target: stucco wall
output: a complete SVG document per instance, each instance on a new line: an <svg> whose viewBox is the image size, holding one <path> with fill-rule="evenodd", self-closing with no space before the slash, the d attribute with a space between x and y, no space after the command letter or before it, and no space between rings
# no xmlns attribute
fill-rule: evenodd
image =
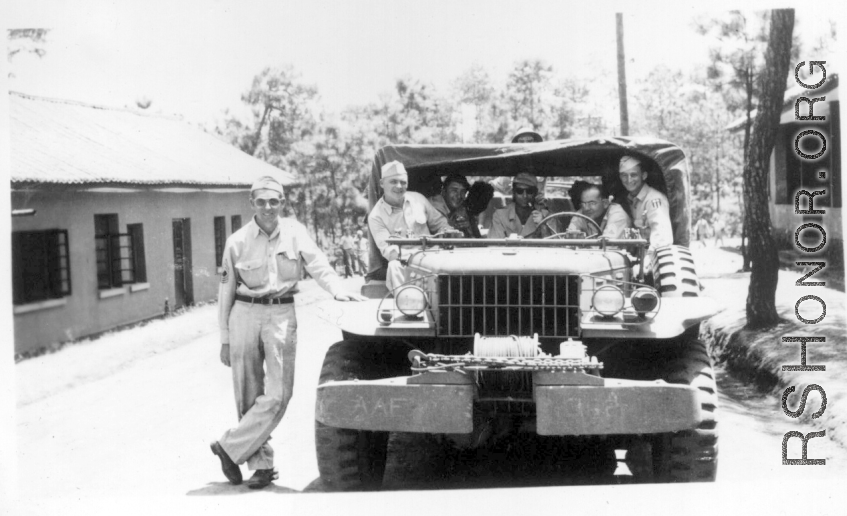
<svg viewBox="0 0 847 516"><path fill-rule="evenodd" d="M166 298L173 307L175 292L173 265L174 259L172 219L188 217L191 221L191 237L194 301L199 302L216 299L219 278L216 267L213 216L226 216L226 236L232 233L231 216L240 214L244 225L252 216L246 191L224 193L204 192L169 193L153 191L100 193L59 189L52 191L12 191L12 209L35 208L36 216L12 218L12 231L67 229L70 259L71 292L64 305L14 315L15 347L17 352L35 349L52 343L75 339L162 314ZM118 296L100 299L97 283L94 230L94 214L117 213L120 233L126 232L126 224L143 223L148 289L132 292L129 285L122 287L125 292Z"/></svg>

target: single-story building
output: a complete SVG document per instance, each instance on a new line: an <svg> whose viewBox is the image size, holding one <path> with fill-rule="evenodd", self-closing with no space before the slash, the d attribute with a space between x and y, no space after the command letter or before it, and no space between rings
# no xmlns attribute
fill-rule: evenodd
<svg viewBox="0 0 847 516"><path fill-rule="evenodd" d="M106 330L152 318L189 304L216 299L223 246L227 237L253 216L248 201L249 187L256 178L269 175L290 186L295 176L250 156L211 135L176 118L153 115L137 110L105 107L10 92L13 299L15 353L30 352L51 344L101 333Z"/></svg>
<svg viewBox="0 0 847 516"><path fill-rule="evenodd" d="M804 222L822 223L827 233L827 247L841 248L843 240L842 216L840 113L838 74L828 74L825 84L814 90L808 90L799 87L788 91L780 120L780 125L770 165L770 188L771 196L770 213L774 231L780 241L793 243L795 229ZM813 160L801 158L795 151L795 140L798 134L809 129L819 131L827 139L827 148L823 156ZM826 195L819 195L814 198L814 208L827 210L825 215L801 216L795 214L795 195L798 190L817 191L826 191ZM826 120L802 121L795 120L795 102L798 97L812 98L825 96L825 100L814 103L814 116L823 116ZM801 140L801 150L814 155L820 148L819 139L812 137L806 137ZM809 115L808 102L800 102L800 116ZM807 207L805 196L801 201L801 209Z"/></svg>
<svg viewBox="0 0 847 516"><path fill-rule="evenodd" d="M843 267L843 250L840 124L839 78L837 73L828 72L824 84L813 90L798 86L788 89L785 93L776 143L772 152L769 167L769 209L774 237L781 249L794 249L795 230L806 222L821 224L825 229L827 242L825 248L809 257L826 257L832 266ZM821 157L813 160L800 157L795 150L795 140L798 134L806 130L816 130L826 137L826 150ZM811 192L825 190L827 194L814 196L814 208L827 210L825 215L795 215L795 195L800 189ZM795 104L799 97L813 98L826 97L814 104L814 116L824 116L825 120L796 121ZM810 154L816 153L821 147L818 138L806 136L800 140L801 151ZM810 247L816 246L821 241L818 232L808 230L801 234L801 243ZM743 131L745 119L740 119L729 126L730 131ZM801 102L799 112L800 116L809 115L809 102ZM804 195L801 199L800 209L807 209L807 199ZM819 73L814 79L806 79L808 83L815 82L821 78Z"/></svg>

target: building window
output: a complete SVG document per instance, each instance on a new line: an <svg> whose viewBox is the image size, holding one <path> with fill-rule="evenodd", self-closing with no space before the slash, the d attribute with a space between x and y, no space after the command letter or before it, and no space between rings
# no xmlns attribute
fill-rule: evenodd
<svg viewBox="0 0 847 516"><path fill-rule="evenodd" d="M141 224L128 225L128 233L118 233L118 219L116 214L95 215L95 242L98 284L99 289L117 288L125 284L144 282L146 278L146 264L144 259L143 242L143 228Z"/></svg>
<svg viewBox="0 0 847 516"><path fill-rule="evenodd" d="M134 272L136 283L147 283L146 270L146 264L143 231L143 223L127 224L127 231L131 238L132 246L132 258L134 266Z"/></svg>
<svg viewBox="0 0 847 516"><path fill-rule="evenodd" d="M216 263L217 267L221 267L226 237L225 216L214 217L214 226L215 248Z"/></svg>
<svg viewBox="0 0 847 516"><path fill-rule="evenodd" d="M13 302L17 305L64 297L70 295L71 287L69 267L68 235L67 230L55 230L12 232Z"/></svg>
<svg viewBox="0 0 847 516"><path fill-rule="evenodd" d="M234 215L232 216L231 217L231 229L232 233L234 233L239 229L242 227L242 220L241 215Z"/></svg>
<svg viewBox="0 0 847 516"><path fill-rule="evenodd" d="M776 152L776 191L774 197L775 204L793 205L795 201L795 193L802 188L808 191L826 190L827 194L814 197L814 208L842 208L840 156L840 118L838 102L833 102L827 120L813 125L799 123L783 124L780 128L782 135L782 140ZM821 131L827 139L827 155L815 160L804 159L797 155L794 148L796 135L801 131L810 128ZM818 148L803 148L807 145L813 145L818 141L814 138L801 139L801 150L808 153L814 153Z"/></svg>

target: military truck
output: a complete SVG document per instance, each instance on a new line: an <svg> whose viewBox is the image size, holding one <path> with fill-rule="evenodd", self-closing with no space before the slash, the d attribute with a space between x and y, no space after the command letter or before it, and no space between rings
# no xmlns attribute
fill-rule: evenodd
<svg viewBox="0 0 847 516"><path fill-rule="evenodd" d="M675 244L648 252L649 242L635 232L622 239L603 238L598 226L591 235L556 232L548 235L486 239L404 235L388 240L402 249L401 261L413 272L411 280L391 293L383 285L385 262L371 240L370 275L362 290L369 301L344 305L339 322L343 339L326 352L317 390L315 434L319 469L324 484L335 490L378 490L383 480L390 432L431 433L461 449L487 446L501 436L540 436L594 443L608 450L626 450L626 463L634 476L645 481L714 481L717 465L717 392L709 353L699 337L699 323L719 311L716 301L703 296L689 250L689 169L684 154L676 145L656 139L619 137L500 145L400 145L381 148L376 154L368 191L371 208L382 195L379 184L381 166L396 159L406 165L410 190L429 196L437 193L442 177L455 172L474 180L525 173L548 178L588 178L602 183L619 198L625 194L617 174L620 157L637 156L648 174L647 183L667 194ZM549 215L567 228L567 219L582 214L566 211Z"/></svg>

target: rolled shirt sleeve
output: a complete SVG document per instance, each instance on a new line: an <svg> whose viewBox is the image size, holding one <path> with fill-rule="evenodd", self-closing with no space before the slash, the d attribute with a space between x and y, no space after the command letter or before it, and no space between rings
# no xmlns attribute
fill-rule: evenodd
<svg viewBox="0 0 847 516"><path fill-rule="evenodd" d="M666 198L663 196L648 200L645 208L647 221L650 228L650 243L649 248L652 250L661 247L673 244L673 231L670 223L669 206Z"/></svg>
<svg viewBox="0 0 847 516"><path fill-rule="evenodd" d="M220 278L218 298L218 314L220 334L220 342L223 344L229 344L229 317L234 303L237 284L237 279L234 265L235 259L233 252L233 241L231 237L227 240L223 254L221 278Z"/></svg>

